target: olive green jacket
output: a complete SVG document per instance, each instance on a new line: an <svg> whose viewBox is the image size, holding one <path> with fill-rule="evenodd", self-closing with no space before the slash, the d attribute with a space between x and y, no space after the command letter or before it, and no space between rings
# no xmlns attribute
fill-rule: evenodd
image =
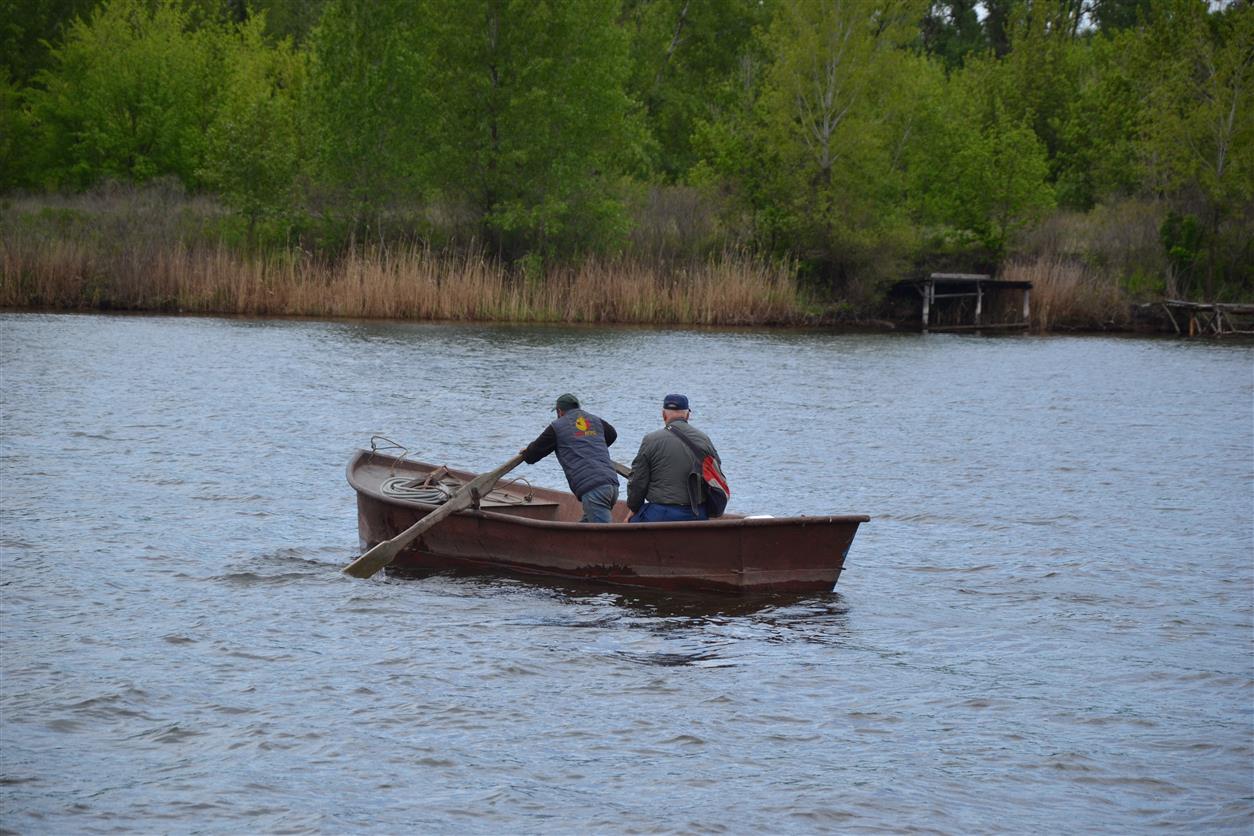
<svg viewBox="0 0 1254 836"><path fill-rule="evenodd" d="M632 464L632 473L628 481L627 503L632 512L637 512L645 502L689 506L688 478L694 467L694 454L674 433L680 432L701 450L718 460L721 468L721 459L707 435L679 418L669 423L673 429L661 429L646 435ZM704 483L700 500L704 501Z"/></svg>

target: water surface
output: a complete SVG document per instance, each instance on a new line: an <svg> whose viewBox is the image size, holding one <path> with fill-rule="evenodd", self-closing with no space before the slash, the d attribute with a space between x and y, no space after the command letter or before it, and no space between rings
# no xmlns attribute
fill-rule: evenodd
<svg viewBox="0 0 1254 836"><path fill-rule="evenodd" d="M1250 832L1254 807L1254 348L1233 343L1117 338L834 335L826 332L704 331L2 314L0 318L0 721L0 827L15 833L160 832L776 833L851 832ZM661 395L688 393L697 424L719 444L737 511L776 514L869 513L834 594L736 600L469 577L348 579L337 571L357 554L356 509L342 471L352 451L382 433L427 461L488 470L540 433L555 395L572 390L620 431L615 457L629 462L640 437L658 426ZM564 484L553 460L521 471L541 486Z"/></svg>

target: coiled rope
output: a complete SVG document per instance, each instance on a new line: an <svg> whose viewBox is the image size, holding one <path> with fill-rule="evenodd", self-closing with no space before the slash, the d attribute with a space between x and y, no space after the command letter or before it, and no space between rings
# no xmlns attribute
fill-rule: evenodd
<svg viewBox="0 0 1254 836"><path fill-rule="evenodd" d="M446 503L464 483L453 477L446 475L437 481L430 483L430 477L395 476L385 479L379 490L386 496L435 505ZM503 504L528 504L534 497L534 489L528 480L517 476L490 492L484 499ZM411 453L408 448L384 436L376 435L371 437L371 453L392 449L400 450L400 454L396 456L397 462L403 461ZM505 488L519 483L525 484L527 490L525 495L506 492Z"/></svg>
<svg viewBox="0 0 1254 836"><path fill-rule="evenodd" d="M392 477L385 480L381 486L382 493L387 496L436 505L442 504L450 499L456 489L456 485L451 488L440 482L432 485L425 485L411 477Z"/></svg>

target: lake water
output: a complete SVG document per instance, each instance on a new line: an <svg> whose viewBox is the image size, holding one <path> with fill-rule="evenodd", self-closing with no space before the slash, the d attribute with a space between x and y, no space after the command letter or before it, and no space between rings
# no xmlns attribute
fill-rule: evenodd
<svg viewBox="0 0 1254 836"><path fill-rule="evenodd" d="M1254 349L1249 344L1132 338L928 336L248 320L0 313L0 582L0 827L7 833L382 833L1251 832L1254 816ZM467 577L349 579L338 570L357 555L356 504L342 472L352 451L382 433L424 460L486 471L542 430L554 397L569 390L620 430L616 459L630 461L641 436L659 426L660 397L682 391L721 451L737 511L776 514L868 513L834 594L742 600ZM552 458L522 471L538 485L565 484Z"/></svg>

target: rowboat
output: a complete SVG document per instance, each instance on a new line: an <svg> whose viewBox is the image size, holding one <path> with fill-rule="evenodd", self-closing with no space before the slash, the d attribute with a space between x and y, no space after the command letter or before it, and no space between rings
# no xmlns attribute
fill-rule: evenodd
<svg viewBox="0 0 1254 836"><path fill-rule="evenodd" d="M658 589L739 593L782 592L830 592L837 581L859 524L870 520L866 515L759 517L728 514L714 521L627 523L629 512L624 502L616 504L611 524L579 524L583 506L570 492L530 486L523 480L502 481L474 507L448 516L401 550L389 568L402 571L461 570L514 573ZM476 476L472 473L420 462L374 450L357 450L347 466L347 477L357 496L359 538L363 551L392 538L437 508L444 498Z"/></svg>

